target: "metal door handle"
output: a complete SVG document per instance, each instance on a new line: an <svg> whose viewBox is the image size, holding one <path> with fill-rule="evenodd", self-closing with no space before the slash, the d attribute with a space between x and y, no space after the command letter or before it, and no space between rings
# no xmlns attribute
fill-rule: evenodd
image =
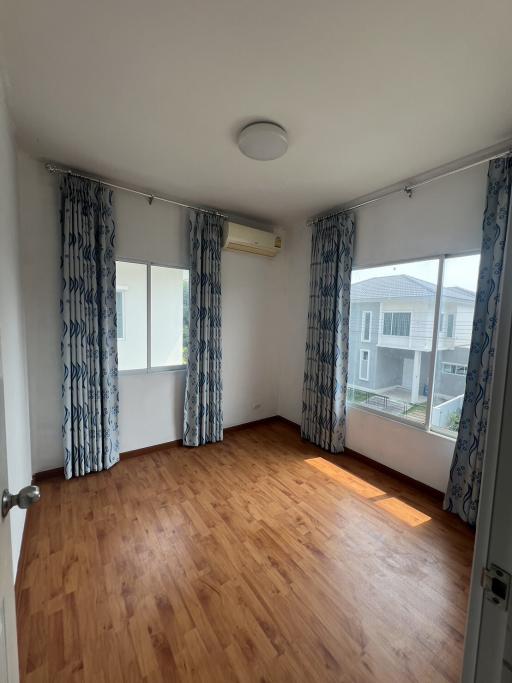
<svg viewBox="0 0 512 683"><path fill-rule="evenodd" d="M6 517L12 507L17 506L23 509L27 509L40 500L40 490L38 486L30 485L21 489L18 494L11 494L6 488L3 492L2 497L2 517Z"/></svg>

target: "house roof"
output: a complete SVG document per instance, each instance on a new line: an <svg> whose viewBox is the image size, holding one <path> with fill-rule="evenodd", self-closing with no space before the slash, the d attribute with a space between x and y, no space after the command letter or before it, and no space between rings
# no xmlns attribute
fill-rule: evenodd
<svg viewBox="0 0 512 683"><path fill-rule="evenodd" d="M412 276L404 274L379 277L375 277L352 284L351 295L352 300L368 301L395 298L426 297L434 297L436 292L436 285ZM475 292L459 287L444 287L442 296L463 302L473 303L475 298Z"/></svg>

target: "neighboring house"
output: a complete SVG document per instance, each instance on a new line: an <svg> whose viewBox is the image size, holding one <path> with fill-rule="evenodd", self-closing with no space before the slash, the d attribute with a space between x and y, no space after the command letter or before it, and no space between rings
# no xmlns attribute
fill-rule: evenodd
<svg viewBox="0 0 512 683"><path fill-rule="evenodd" d="M427 398L434 316L436 285L411 276L403 275L376 277L353 284L351 292L350 339L351 358L349 380L351 386L366 392L370 391L413 405L425 402ZM468 357L471 338L475 293L459 287L445 287L442 292L435 385L435 403L464 394Z"/></svg>

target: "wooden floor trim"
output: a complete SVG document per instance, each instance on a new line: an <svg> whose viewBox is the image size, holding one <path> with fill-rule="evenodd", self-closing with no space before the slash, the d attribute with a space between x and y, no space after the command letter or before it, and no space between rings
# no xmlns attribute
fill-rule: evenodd
<svg viewBox="0 0 512 683"><path fill-rule="evenodd" d="M135 457L152 453L162 450L178 447L182 444L182 439L179 439L167 442L166 442L128 451L120 452L120 459L121 461Z"/></svg>
<svg viewBox="0 0 512 683"><path fill-rule="evenodd" d="M428 493L442 502L445 494L430 486L354 450L346 448L344 452L357 458L374 468L380 471L403 481L415 487ZM224 434L275 422L285 423L300 433L300 425L280 415L265 418L228 427L224 429ZM182 445L182 438L177 440L161 443L120 453L120 461L153 453ZM63 467L38 472L33 475L33 483L37 484L45 480L64 477Z"/></svg>
<svg viewBox="0 0 512 683"><path fill-rule="evenodd" d="M34 473L32 479L32 484L38 484L44 481L51 479L60 478L64 478L64 471L63 467L59 467Z"/></svg>
<svg viewBox="0 0 512 683"><path fill-rule="evenodd" d="M392 468L369 457L349 448L345 448L341 456L344 454L352 456L367 464L371 467L386 474L402 481L414 487L427 493L440 501L444 501L444 493L430 486ZM278 419L286 423L300 433L300 425L278 415Z"/></svg>
<svg viewBox="0 0 512 683"><path fill-rule="evenodd" d="M182 446L182 439L177 439L172 441L160 443L149 446L122 452L120 454L120 461L152 453L170 448ZM224 433L236 431L279 420L289 422L279 415L272 416L224 428ZM64 473L63 468L59 467L34 473L32 483L36 484L49 479L60 478L64 478Z"/></svg>

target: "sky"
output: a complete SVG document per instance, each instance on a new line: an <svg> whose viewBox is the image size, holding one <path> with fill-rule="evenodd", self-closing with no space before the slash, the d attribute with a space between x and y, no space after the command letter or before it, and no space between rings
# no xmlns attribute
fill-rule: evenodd
<svg viewBox="0 0 512 683"><path fill-rule="evenodd" d="M392 275L407 274L432 283L437 283L438 271L438 260L432 260L418 261L395 265L364 269L354 269L352 273L352 283L359 282L374 277L379 277ZM457 257L450 257L445 260L444 277L444 287L456 286L476 292L480 255L475 255Z"/></svg>

